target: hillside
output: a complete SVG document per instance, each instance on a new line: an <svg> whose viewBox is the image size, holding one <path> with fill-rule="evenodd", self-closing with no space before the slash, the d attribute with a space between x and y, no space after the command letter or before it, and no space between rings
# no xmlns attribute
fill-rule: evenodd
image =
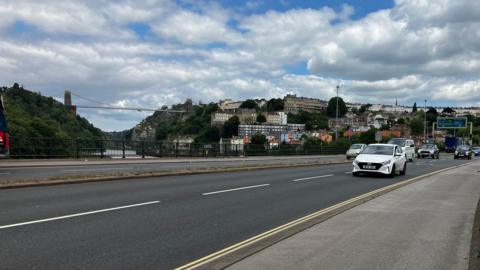
<svg viewBox="0 0 480 270"><path fill-rule="evenodd" d="M5 107L11 136L26 137L41 137L57 139L79 138L88 140L95 139L101 139L104 135L102 131L95 127L84 118L78 116L74 116L65 108L63 104L50 97L45 97L39 94L24 89L15 83L11 88L5 87L0 88L2 94L4 98Z"/></svg>

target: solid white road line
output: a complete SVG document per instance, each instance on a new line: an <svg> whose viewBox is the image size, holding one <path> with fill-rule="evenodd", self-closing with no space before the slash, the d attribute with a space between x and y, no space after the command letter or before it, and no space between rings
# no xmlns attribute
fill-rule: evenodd
<svg viewBox="0 0 480 270"><path fill-rule="evenodd" d="M10 172L4 172L0 173L0 175L8 175L12 173Z"/></svg>
<svg viewBox="0 0 480 270"><path fill-rule="evenodd" d="M202 193L202 195L210 195L215 194L228 192L240 190L249 189L260 187L268 186L271 184L261 184L259 185L249 186L237 188L224 190L216 191L212 192Z"/></svg>
<svg viewBox="0 0 480 270"><path fill-rule="evenodd" d="M87 215L95 214L105 212L118 210L128 208L137 207L146 205L159 203L161 201L152 201L150 202L140 203L136 204L117 207L98 210L80 213L50 218L44 219L25 222L13 224L8 225L0 226L0 229L4 229L14 227L22 226L32 224L45 222L57 220L70 218Z"/></svg>
<svg viewBox="0 0 480 270"><path fill-rule="evenodd" d="M353 171L349 171L345 172L345 174L351 174L352 172Z"/></svg>
<svg viewBox="0 0 480 270"><path fill-rule="evenodd" d="M127 170L134 169L131 167L110 167L112 168L107 168L85 169L78 169L62 170L64 172L74 172L91 171L97 171L114 170Z"/></svg>
<svg viewBox="0 0 480 270"><path fill-rule="evenodd" d="M292 180L293 182L302 181L313 179L319 178L323 178L333 176L333 174L327 174L329 175L324 175L311 177L296 179Z"/></svg>

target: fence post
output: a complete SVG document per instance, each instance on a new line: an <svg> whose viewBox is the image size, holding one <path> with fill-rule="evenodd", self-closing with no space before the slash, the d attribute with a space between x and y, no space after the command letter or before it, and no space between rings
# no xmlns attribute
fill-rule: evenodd
<svg viewBox="0 0 480 270"><path fill-rule="evenodd" d="M78 139L75 139L75 158L78 159L79 159L80 155L79 143Z"/></svg>
<svg viewBox="0 0 480 270"><path fill-rule="evenodd" d="M122 159L125 159L125 149L126 145L125 144L125 139L123 139L122 142Z"/></svg>
<svg viewBox="0 0 480 270"><path fill-rule="evenodd" d="M146 158L145 157L145 142L143 139L141 142L141 147L142 159Z"/></svg>

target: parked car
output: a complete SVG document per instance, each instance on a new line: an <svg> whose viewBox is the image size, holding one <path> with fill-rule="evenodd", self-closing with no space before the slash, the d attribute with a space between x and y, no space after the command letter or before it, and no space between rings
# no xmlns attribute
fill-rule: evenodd
<svg viewBox="0 0 480 270"><path fill-rule="evenodd" d="M473 152L471 147L467 145L461 145L457 147L454 153L454 159L464 158L467 159L472 159Z"/></svg>
<svg viewBox="0 0 480 270"><path fill-rule="evenodd" d="M415 144L413 140L412 139L402 138L393 138L388 141L388 144L394 144L400 146L405 155L406 159L412 162L416 154L415 148Z"/></svg>
<svg viewBox="0 0 480 270"><path fill-rule="evenodd" d="M348 150L347 150L346 154L346 158L348 159L357 157L367 146L366 144L352 144Z"/></svg>
<svg viewBox="0 0 480 270"><path fill-rule="evenodd" d="M480 156L480 147L472 147L472 150L475 156Z"/></svg>
<svg viewBox="0 0 480 270"><path fill-rule="evenodd" d="M357 156L353 162L353 168L352 173L354 176L358 176L362 173L373 173L387 175L393 178L397 172L402 175L406 174L407 162L405 155L400 146L393 144L370 144Z"/></svg>
<svg viewBox="0 0 480 270"><path fill-rule="evenodd" d="M439 157L439 148L434 144L424 144L417 152L417 157L420 158L430 157L434 159L438 159Z"/></svg>

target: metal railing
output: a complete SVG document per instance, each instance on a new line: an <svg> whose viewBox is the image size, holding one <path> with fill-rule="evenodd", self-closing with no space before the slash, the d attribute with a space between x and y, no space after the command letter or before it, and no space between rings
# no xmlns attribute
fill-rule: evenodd
<svg viewBox="0 0 480 270"><path fill-rule="evenodd" d="M227 144L211 143L207 144L152 141L96 140L72 139L30 138L12 136L10 154L11 158L114 158L136 158L159 157L224 157L247 156L273 156L296 155L315 155L344 154L348 148L343 147L323 146L309 146L288 144L284 144L276 146L262 145L253 145Z"/></svg>

